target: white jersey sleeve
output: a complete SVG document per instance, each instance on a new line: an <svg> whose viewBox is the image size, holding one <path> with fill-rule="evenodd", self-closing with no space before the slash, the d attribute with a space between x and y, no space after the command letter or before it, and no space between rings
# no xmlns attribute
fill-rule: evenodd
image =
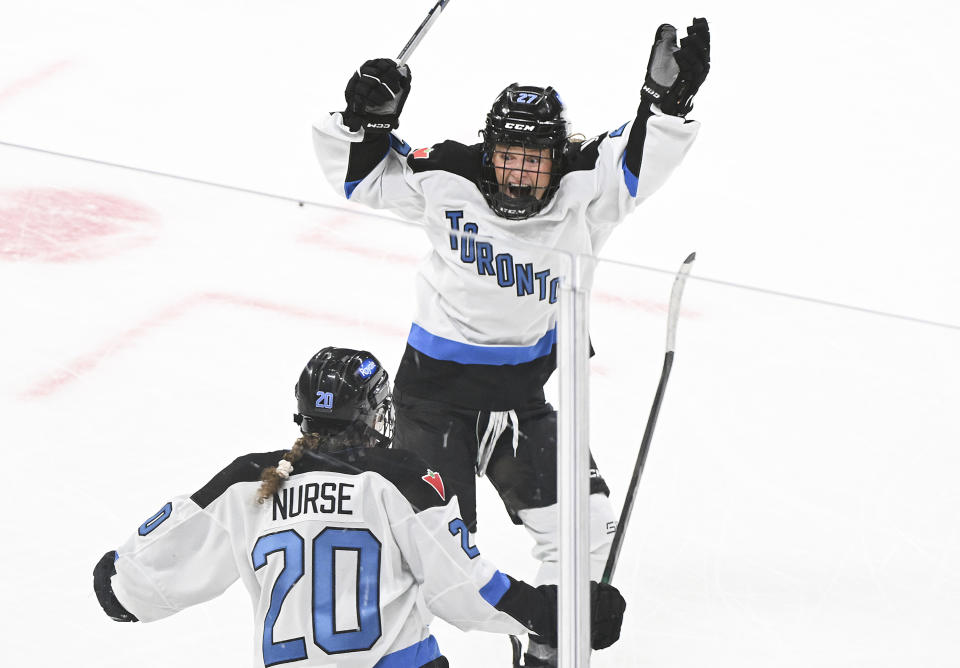
<svg viewBox="0 0 960 668"><path fill-rule="evenodd" d="M202 509L188 496L175 498L149 519L118 549L112 586L119 601L142 622L161 619L192 605L213 599L227 589L239 576L228 534L209 513Z"/></svg>
<svg viewBox="0 0 960 668"><path fill-rule="evenodd" d="M663 114L655 107L645 109L633 120L612 131L583 142L572 155L570 169L565 178L574 182L590 179L594 186L593 196L586 195L590 191L584 186L577 188L581 197L590 197L584 217L592 232L594 253L598 251L603 241L596 236L598 231L608 234L610 229L634 211L636 207L662 187L682 161L693 143L699 130L699 123ZM584 169L591 164L593 169Z"/></svg>
<svg viewBox="0 0 960 668"><path fill-rule="evenodd" d="M364 129L353 132L343 124L341 114L337 111L316 124L313 129L314 147L326 178L332 187L348 199L374 208L390 210L407 219L416 220L422 218L425 202L418 179L407 166L406 157L411 148L392 134L366 138Z"/></svg>
<svg viewBox="0 0 960 668"><path fill-rule="evenodd" d="M494 607L510 587L510 580L491 563L480 556L480 551L472 542L466 525L461 518L457 499L453 498L447 505L431 507L421 512L405 512L394 521L395 537L415 578L420 582L426 604L434 614L463 630L478 630L516 634L527 633L527 629L516 620Z"/></svg>

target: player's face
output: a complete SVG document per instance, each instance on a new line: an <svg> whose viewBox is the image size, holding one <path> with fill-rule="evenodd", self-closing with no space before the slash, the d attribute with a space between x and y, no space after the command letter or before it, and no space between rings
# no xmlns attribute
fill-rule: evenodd
<svg viewBox="0 0 960 668"><path fill-rule="evenodd" d="M516 145L496 144L492 158L492 162L501 191L511 197L532 196L542 199L551 180L552 161L550 148L525 147Z"/></svg>

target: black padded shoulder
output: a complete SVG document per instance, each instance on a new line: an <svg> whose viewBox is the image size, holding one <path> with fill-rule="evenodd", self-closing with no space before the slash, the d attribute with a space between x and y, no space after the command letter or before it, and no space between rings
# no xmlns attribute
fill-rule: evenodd
<svg viewBox="0 0 960 668"><path fill-rule="evenodd" d="M563 173L565 174L576 171L585 171L595 169L599 156L599 150L603 141L607 139L607 132L596 137L591 138L579 143L575 142L569 143L564 157L564 162Z"/></svg>
<svg viewBox="0 0 960 668"><path fill-rule="evenodd" d="M263 469L276 465L286 451L279 450L273 452L248 454L237 458L229 465L217 474L190 498L202 508L206 507L220 496L231 486L237 483L259 481Z"/></svg>
<svg viewBox="0 0 960 668"><path fill-rule="evenodd" d="M352 474L367 472L379 474L395 486L418 512L434 506L445 505L452 495L451 491L445 488L443 479L428 467L425 461L417 454L410 451L367 447L349 449L331 453L305 453L304 458L295 466L295 473L310 470L321 470ZM433 484L426 481L424 477L431 477ZM432 479L431 473L438 477Z"/></svg>
<svg viewBox="0 0 960 668"><path fill-rule="evenodd" d="M433 473L419 456L410 451L375 448L352 448L332 453L305 452L303 457L294 466L293 475L314 471L325 471L353 475L368 472L377 473L392 483L419 512L433 506L444 505L452 496L451 490L445 489L442 478L432 478L433 483L423 479ZM222 495L231 486L238 483L259 481L263 469L276 465L287 451L280 450L271 452L247 454L236 459L190 497L200 508L205 508Z"/></svg>
<svg viewBox="0 0 960 668"><path fill-rule="evenodd" d="M413 150L406 156L407 162L412 171L419 173L438 170L456 174L475 183L479 182L482 163L482 144L477 144L468 146L457 142L448 140L430 147Z"/></svg>

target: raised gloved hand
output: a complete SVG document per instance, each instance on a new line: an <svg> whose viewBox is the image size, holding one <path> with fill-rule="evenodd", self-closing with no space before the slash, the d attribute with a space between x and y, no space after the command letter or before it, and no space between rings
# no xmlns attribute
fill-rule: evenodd
<svg viewBox="0 0 960 668"><path fill-rule="evenodd" d="M687 36L681 39L678 48L676 38L676 28L668 24L661 25L657 30L648 62L646 75L641 95L644 102L657 104L664 113L682 117L692 109L694 96L704 81L710 69L710 42L709 27L706 18L694 18L687 30Z"/></svg>
<svg viewBox="0 0 960 668"><path fill-rule="evenodd" d="M366 61L353 75L345 88L346 110L342 113L344 122L353 132L363 127L367 133L387 133L398 127L400 114L410 89L412 79L408 66L398 67L396 62L390 59L383 58Z"/></svg>

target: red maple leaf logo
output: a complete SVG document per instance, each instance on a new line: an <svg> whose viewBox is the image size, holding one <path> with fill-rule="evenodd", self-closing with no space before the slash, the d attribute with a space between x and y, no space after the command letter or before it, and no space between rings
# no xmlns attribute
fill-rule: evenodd
<svg viewBox="0 0 960 668"><path fill-rule="evenodd" d="M422 159L424 158L428 158L430 153L433 149L433 147L426 148L421 148L414 151L412 155L413 158L418 158Z"/></svg>
<svg viewBox="0 0 960 668"><path fill-rule="evenodd" d="M428 467L427 474L421 477L421 479L428 483L439 495L445 502L445 490L443 481L439 473L431 470Z"/></svg>

